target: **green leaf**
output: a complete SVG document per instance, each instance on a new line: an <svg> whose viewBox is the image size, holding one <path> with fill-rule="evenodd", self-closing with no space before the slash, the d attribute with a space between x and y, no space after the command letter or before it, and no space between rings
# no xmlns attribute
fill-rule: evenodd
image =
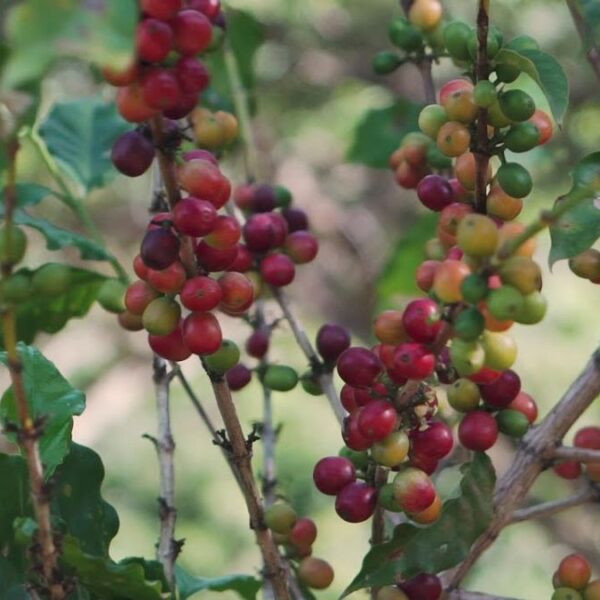
<svg viewBox="0 0 600 600"><path fill-rule="evenodd" d="M62 0L58 3L53 3L50 11L47 0L26 0L10 10L6 20L6 36L11 52L4 67L1 85L6 88L20 87L29 82L40 78L58 57L75 57L100 66L109 65L117 69L126 67L131 61L134 49L135 29L138 19L137 0L104 0L100 2L82 2L78 0Z"/></svg>
<svg viewBox="0 0 600 600"><path fill-rule="evenodd" d="M233 575L212 579L192 576L179 566L176 566L176 577L180 600L185 600L200 591L207 590L220 592L225 591L234 591L245 600L255 600L256 596L262 585L261 581L254 577L249 575Z"/></svg>
<svg viewBox="0 0 600 600"><path fill-rule="evenodd" d="M23 582L23 573L16 569L13 563L6 558L0 555L0 599L5 600L30 600L30 596L19 584Z"/></svg>
<svg viewBox="0 0 600 600"><path fill-rule="evenodd" d="M0 454L0 489L0 548L10 548L14 542L14 533L13 524L16 518L30 514L29 501L29 490L27 468L24 459L18 456L11 456L4 454ZM0 584L2 579L0 576Z"/></svg>
<svg viewBox="0 0 600 600"><path fill-rule="evenodd" d="M114 103L107 103L96 97L88 97L56 104L40 128L39 132L49 151L56 161L89 192L93 188L102 187L116 175L110 156L112 146L116 138L131 127L119 115Z"/></svg>
<svg viewBox="0 0 600 600"><path fill-rule="evenodd" d="M71 434L73 423L73 416L81 414L85 406L85 396L81 391L74 389L56 368L54 364L46 359L36 348L19 343L18 348L23 367L22 373L25 391L32 419L45 418L44 431L40 441L40 451L46 478L51 477L57 467L69 452L71 443ZM18 412L12 386L4 394L0 402L0 420L18 423ZM0 362L6 365L8 361L7 354L3 351L0 355Z"/></svg>
<svg viewBox="0 0 600 600"><path fill-rule="evenodd" d="M355 131L352 145L348 151L346 158L352 162L361 163L374 168L388 168L390 156L399 146L400 141L407 133L418 130L418 116L423 106L404 99L400 99L390 106L385 108L370 110L358 124Z"/></svg>
<svg viewBox="0 0 600 600"><path fill-rule="evenodd" d="M101 487L104 476L104 468L100 458L92 449L73 443L70 452L56 472L54 491L52 498L52 513L63 521L69 534L77 539L82 551L92 555L108 557L109 544L119 530L119 520L115 509L101 497Z"/></svg>
<svg viewBox="0 0 600 600"><path fill-rule="evenodd" d="M579 6L580 12L583 17L587 27L584 43L586 49L589 50L592 46L600 44L600 4L595 0L576 0L576 2Z"/></svg>
<svg viewBox="0 0 600 600"><path fill-rule="evenodd" d="M419 292L415 278L415 271L425 258L423 247L428 239L435 237L438 218L435 213L424 213L408 230L399 240L391 256L378 279L376 286L380 306L388 306L394 303L398 296L410 296Z"/></svg>
<svg viewBox="0 0 600 600"><path fill-rule="evenodd" d="M567 78L561 65L553 56L539 50L530 49L517 51L510 48L510 43L508 48L503 48L496 56L494 61L498 64L507 64L518 68L532 78L539 86L547 98L554 117L558 124L561 124L567 109L569 100L569 87Z"/></svg>
<svg viewBox="0 0 600 600"><path fill-rule="evenodd" d="M106 557L91 556L82 550L77 540L71 536L66 536L63 541L62 556L62 562L75 571L78 580L87 590L101 598L117 598L121 600L161 600L166 597L162 592L162 581L147 580L143 566L135 562L129 562L117 563Z"/></svg>
<svg viewBox="0 0 600 600"><path fill-rule="evenodd" d="M17 198L17 207L35 206L47 197L52 195L56 196L57 194L54 190L38 184L32 183L18 183L16 196ZM0 202L5 203L4 194L5 191L3 187L0 191Z"/></svg>
<svg viewBox="0 0 600 600"><path fill-rule="evenodd" d="M352 592L368 587L392 585L398 576L411 577L421 572L438 573L456 566L466 557L472 545L487 528L493 516L493 496L495 484L495 473L490 459L484 453L476 453L471 463L464 464L461 470L463 475L458 494L445 502L440 519L429 527L421 527L409 524L398 525L391 541L374 547L365 556L361 570L341 597L346 597Z"/></svg>
<svg viewBox="0 0 600 600"><path fill-rule="evenodd" d="M573 185L569 193L556 200L555 206L561 202L580 199L577 204L556 221L550 228L551 244L549 259L550 266L560 260L573 257L590 248L600 236L600 208L597 203L600 195L600 151L586 156L577 166L572 173Z"/></svg>
<svg viewBox="0 0 600 600"><path fill-rule="evenodd" d="M39 332L55 333L61 330L70 319L84 317L90 309L96 299L100 289L107 278L97 273L82 269L70 267L71 275L69 287L64 293L54 297L43 297L32 294L30 299L17 305L17 331L18 339L26 343L31 343ZM34 274L28 269L21 269L17 273ZM0 348L3 348L3 342L0 338Z"/></svg>

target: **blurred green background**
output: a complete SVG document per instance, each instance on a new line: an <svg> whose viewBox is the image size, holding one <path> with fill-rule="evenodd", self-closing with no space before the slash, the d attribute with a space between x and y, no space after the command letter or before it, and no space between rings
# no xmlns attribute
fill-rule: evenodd
<svg viewBox="0 0 600 600"><path fill-rule="evenodd" d="M402 305L406 297L379 294L378 280L400 242L423 214L414 194L395 187L391 172L348 162L348 149L356 144L356 130L368 111L388 107L395 98L422 99L422 84L416 69L407 65L390 77L376 77L369 66L375 52L390 48L386 34L388 22L400 13L396 2L378 0L238 0L229 6L252 12L265 28L266 41L256 54L256 130L265 178L289 186L298 205L306 209L321 243L321 253L313 265L301 269L289 292L312 337L323 321L339 322L351 328L358 343L371 341L370 326L377 307ZM150 355L143 334L129 334L119 329L115 319L95 307L87 319L73 322L59 335L37 341L45 353L75 385L87 391L88 408L75 424L74 439L99 451L106 468L104 495L120 513L121 529L112 546L115 559L131 555L151 555L157 538L157 466L153 448L141 435L156 431ZM177 537L186 539L180 563L197 576L218 576L237 572L256 573L260 566L242 499L219 453L183 392L173 385L173 413L176 450L178 526ZM559 59L571 82L571 111L552 143L527 155L526 163L532 170L537 191L527 201L521 220L526 222L570 188L568 171L583 155L600 148L600 88L586 62L564 1L545 0L493 0L492 19L509 37L525 33L537 38L542 48ZM357 572L368 545L368 526L344 524L334 513L332 499L320 495L311 484L312 466L321 457L337 453L341 443L340 432L325 400L296 391L274 396L276 419L283 427L277 452L280 492L291 500L299 514L312 517L320 528L314 554L331 562L336 572L335 584L318 598L335 599ZM518 372L545 415L600 341L600 289L571 275L564 262L545 272L544 290L550 304L547 319L536 328L514 327L519 346ZM561 558L572 549L583 551L600 568L600 525L597 508L576 508L558 517L507 529L478 565L466 585L472 589L531 600L551 597L551 576ZM127 265L136 252L146 223L151 180L118 178L108 187L91 195L88 206L114 252ZM73 61L59 63L44 84L44 111L54 102L95 94L111 99L115 91L99 84L91 71ZM273 358L302 369L307 365L284 325L275 334ZM255 384L235 397L244 426L261 419L261 391ZM532 494L539 501L566 496L574 487L548 473L541 477ZM182 365L215 422L219 420L206 379L193 359ZM22 178L49 184L33 149L26 145L20 168ZM473 21L476 1L446 0L447 11ZM238 321L227 320L226 335L242 344L250 329ZM500 473L507 467L513 449L503 442L492 453ZM433 69L437 84L460 73L446 62ZM236 182L242 181L239 156L233 155L224 167ZM550 240L545 232L540 238L537 260L546 266ZM49 256L37 237L31 259L43 263ZM54 206L56 221L78 228L71 215ZM597 423L600 411L596 404L580 422ZM261 443L255 445L256 474L261 471ZM534 87L523 81L540 103L544 102ZM204 594L205 598L226 598L228 594ZM76 255L65 252L65 258L77 261ZM277 316L277 308L269 303L268 310Z"/></svg>

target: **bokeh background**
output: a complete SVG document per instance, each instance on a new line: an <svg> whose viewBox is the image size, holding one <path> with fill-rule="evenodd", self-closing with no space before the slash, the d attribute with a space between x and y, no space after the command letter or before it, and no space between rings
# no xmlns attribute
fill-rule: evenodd
<svg viewBox="0 0 600 600"><path fill-rule="evenodd" d="M301 269L289 292L311 336L325 320L349 326L357 343L371 342L370 326L378 308L400 306L409 299L381 285L381 275L398 251L399 244L424 214L414 194L396 188L391 173L348 161L349 149L357 146L356 132L369 111L385 108L400 96L418 102L424 93L417 69L407 65L388 78L373 75L370 64L374 53L390 48L386 33L389 21L400 13L396 2L386 0L232 0L229 6L249 11L264 25L265 42L256 54L256 128L264 177L290 188L298 205L305 208L322 245L317 262ZM103 495L118 509L122 525L112 547L113 558L152 554L157 536L157 464L153 446L141 436L156 430L150 354L143 335L122 332L112 316L95 307L85 320L71 322L58 336L38 338L38 345L72 383L87 393L87 410L75 422L74 439L97 450L107 468ZM260 566L242 499L217 448L179 386L173 385L173 425L176 442L178 537L186 539L180 562L193 574L208 576L257 572ZM570 188L569 169L586 154L600 148L600 88L585 60L565 3L557 0L493 0L492 17L508 37L529 33L562 63L571 83L571 111L552 143L527 155L525 162L534 175L535 192L527 201L521 220L526 222ZM332 500L319 494L312 485L311 470L318 458L337 453L341 445L339 430L325 400L298 391L274 395L275 416L282 429L277 451L280 489L301 515L313 517L320 531L314 554L332 562L337 576L331 589L316 595L324 600L335 599L358 571L369 542L368 526L344 524L334 513ZM600 328L600 289L571 275L563 262L548 271L549 236L541 234L537 258L545 268L544 290L549 300L548 316L540 326L514 328L519 347L518 369L526 390L536 398L543 415L551 408L598 344ZM468 588L531 600L551 597L551 576L561 557L573 549L583 552L600 568L600 520L597 508L575 508L559 516L509 528L477 565L467 583ZM118 176L108 188L93 193L87 202L95 220L117 256L127 265L135 254L146 223L151 184L149 178L128 179ZM44 84L44 113L54 102L95 94L110 98L114 92L99 83L94 73L74 61L59 63ZM284 324L274 335L273 359L303 369L307 364ZM261 419L261 391L255 384L235 396L244 426ZM540 477L531 498L540 501L564 497L576 488L549 473ZM210 415L219 422L207 380L194 360L182 365ZM33 149L25 145L19 167L22 178L51 185ZM446 0L449 13L473 21L476 1ZM500 473L508 464L513 449L505 440L491 452ZM225 335L241 343L250 331L243 323L229 320ZM47 205L44 210L66 226L79 228L71 214ZM454 66L444 63L433 68L437 84L459 74ZM225 162L225 169L238 183L244 179L236 153ZM31 263L49 260L40 239L34 238ZM596 403L580 423L598 423L600 410ZM255 445L255 470L261 472L261 443ZM524 80L520 82L545 106L536 88ZM63 258L77 264L77 256L66 251ZM205 593L205 598L223 598L229 595ZM269 303L268 310L277 316L277 308Z"/></svg>

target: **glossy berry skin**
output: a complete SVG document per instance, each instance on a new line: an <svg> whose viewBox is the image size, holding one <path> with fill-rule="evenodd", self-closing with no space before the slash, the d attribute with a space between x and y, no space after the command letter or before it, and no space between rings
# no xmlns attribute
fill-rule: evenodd
<svg viewBox="0 0 600 600"><path fill-rule="evenodd" d="M360 411L360 415L358 419L358 426L362 434L369 439L373 441L381 441L394 431L398 421L398 417L395 407L389 402L385 400L375 400L371 402Z"/></svg>
<svg viewBox="0 0 600 600"><path fill-rule="evenodd" d="M183 338L181 323L171 334L164 336L148 335L148 342L152 350L158 355L167 360L179 362L187 359L192 353L185 344Z"/></svg>
<svg viewBox="0 0 600 600"><path fill-rule="evenodd" d="M359 426L360 415L361 415L363 408L359 408L346 417L343 422L342 431L342 437L346 445L353 450L358 451L368 450L374 442L363 434Z"/></svg>
<svg viewBox="0 0 600 600"><path fill-rule="evenodd" d="M220 326L216 318L212 313L202 312L194 312L186 317L183 324L183 334L184 342L191 352L200 355L205 355L215 353L220 348L222 341L222 334Z"/></svg>
<svg viewBox="0 0 600 600"><path fill-rule="evenodd" d="M221 208L226 202L229 196L230 190L230 183L221 173L218 167L208 160L198 158L194 158L181 165L178 170L178 177L180 185L193 196L209 202L217 209Z"/></svg>
<svg viewBox="0 0 600 600"><path fill-rule="evenodd" d="M258 215L252 215L246 222L243 228L243 234L244 240L249 249L254 252L265 252L275 247L276 241L276 233L274 227L274 223L268 214L260 214Z"/></svg>
<svg viewBox="0 0 600 600"><path fill-rule="evenodd" d="M178 202L175 207L173 213L173 218L176 228L183 234L195 237L199 237L204 236L212 232L217 223L218 217L216 209L210 202L192 197L187 197Z"/></svg>
<svg viewBox="0 0 600 600"><path fill-rule="evenodd" d="M240 273L232 272L227 272L219 278L218 283L222 292L221 306L230 311L235 312L245 310L251 305L254 299L254 287L248 277Z"/></svg>
<svg viewBox="0 0 600 600"><path fill-rule="evenodd" d="M334 572L331 566L324 560L308 556L298 564L298 580L311 589L325 589L329 587L333 581L334 577Z"/></svg>
<svg viewBox="0 0 600 600"><path fill-rule="evenodd" d="M310 546L315 542L317 535L317 528L313 520L309 518L304 517L298 519L289 534L289 542L297 546Z"/></svg>
<svg viewBox="0 0 600 600"><path fill-rule="evenodd" d="M562 559L558 569L558 578L563 586L570 587L581 591L586 586L590 579L591 575L591 568L590 564L585 557L580 554L572 554Z"/></svg>
<svg viewBox="0 0 600 600"><path fill-rule="evenodd" d="M386 437L374 443L371 449L371 456L375 462L381 465L392 468L402 463L408 454L410 445L408 436L403 431L394 431Z"/></svg>
<svg viewBox="0 0 600 600"><path fill-rule="evenodd" d="M163 115L169 119L178 120L185 117L195 108L199 101L199 93L186 93L182 90L176 105L168 109L163 110Z"/></svg>
<svg viewBox="0 0 600 600"><path fill-rule="evenodd" d="M124 301L127 310L132 314L141 316L148 304L161 295L147 283L143 281L136 281L129 285L126 291Z"/></svg>
<svg viewBox="0 0 600 600"><path fill-rule="evenodd" d="M165 336L170 334L179 326L181 314L181 309L179 304L173 300L165 296L166 297L160 297L152 301L145 309L142 316L142 323L144 327L150 334L154 335Z"/></svg>
<svg viewBox="0 0 600 600"><path fill-rule="evenodd" d="M141 8L144 13L153 18L166 21L172 19L183 6L183 0L141 0Z"/></svg>
<svg viewBox="0 0 600 600"><path fill-rule="evenodd" d="M142 96L145 103L152 108L159 110L163 110L173 108L178 103L181 93L178 80L173 72L165 69L155 68L146 72L142 81Z"/></svg>
<svg viewBox="0 0 600 600"><path fill-rule="evenodd" d="M338 373L344 382L355 387L366 387L371 386L382 372L383 366L379 358L372 352L364 348L358 347L351 347L344 351L338 359L337 364Z"/></svg>
<svg viewBox="0 0 600 600"><path fill-rule="evenodd" d="M272 254L267 256L261 261L260 268L260 272L265 282L276 287L283 287L290 284L293 280L295 276L295 268L294 264L290 258L283 254Z"/></svg>
<svg viewBox="0 0 600 600"><path fill-rule="evenodd" d="M270 336L270 331L267 329L258 329L253 332L246 342L245 348L247 353L254 358L261 359L267 354L269 348Z"/></svg>
<svg viewBox="0 0 600 600"><path fill-rule="evenodd" d="M193 10L184 10L179 12L172 22L173 34L173 45L178 52L183 55L194 55L204 50L210 45L212 38L212 27L205 15Z"/></svg>
<svg viewBox="0 0 600 600"><path fill-rule="evenodd" d="M180 296L182 304L190 310L200 312L209 311L217 307L221 301L223 294L221 287L218 282L211 278L206 276L197 276L186 281L181 292Z"/></svg>
<svg viewBox="0 0 600 600"><path fill-rule="evenodd" d="M229 388L233 391L237 391L242 389L251 381L252 373L244 364L237 364L228 371L225 376Z"/></svg>
<svg viewBox="0 0 600 600"><path fill-rule="evenodd" d="M154 270L162 270L167 268L177 260L179 252L180 244L179 240L170 230L161 228L149 231L144 235L140 250L140 255L145 265Z"/></svg>
<svg viewBox="0 0 600 600"><path fill-rule="evenodd" d="M337 324L325 324L318 331L316 339L316 344L317 350L323 359L328 362L335 362L342 353L350 347L351 339L347 329Z"/></svg>
<svg viewBox="0 0 600 600"><path fill-rule="evenodd" d="M208 70L200 60L192 56L184 56L175 64L174 71L175 76L179 84L180 89L183 94L198 94L207 88L210 82L210 75Z"/></svg>
<svg viewBox="0 0 600 600"><path fill-rule="evenodd" d="M313 479L316 487L321 493L334 496L338 494L342 489L356 480L356 475L355 468L352 462L346 458L339 456L332 456L321 459L315 466L313 472Z"/></svg>
<svg viewBox="0 0 600 600"><path fill-rule="evenodd" d="M344 383L340 393L340 399L343 406L350 414L358 408L367 404L373 400L373 398L367 390L356 388Z"/></svg>
<svg viewBox="0 0 600 600"><path fill-rule="evenodd" d="M437 421L429 424L428 428L421 430L417 429L412 431L410 436L412 452L420 455L424 455L432 457L436 459L441 459L448 455L452 450L454 443L452 432L449 426L441 422Z"/></svg>
<svg viewBox="0 0 600 600"><path fill-rule="evenodd" d="M439 463L438 459L425 455L418 454L411 451L409 454L409 463L411 467L414 467L424 472L428 475L432 475L437 469Z"/></svg>
<svg viewBox="0 0 600 600"><path fill-rule="evenodd" d="M440 600L442 593L442 585L440 580L436 575L427 573L422 573L409 580L400 583L399 586L408 596L409 600Z"/></svg>
<svg viewBox="0 0 600 600"><path fill-rule="evenodd" d="M553 466L553 470L555 474L562 478L566 480L574 480L580 477L582 473L582 468L581 463L573 461L566 461Z"/></svg>
<svg viewBox="0 0 600 600"><path fill-rule="evenodd" d="M211 232L204 239L205 243L216 249L227 249L236 246L241 236L241 228L238 220L234 217L227 215L219 215Z"/></svg>
<svg viewBox="0 0 600 600"><path fill-rule="evenodd" d="M181 262L176 261L165 269L160 271L148 269L147 280L152 287L161 292L167 294L173 294L179 292L182 288L187 278L187 274Z"/></svg>
<svg viewBox="0 0 600 600"><path fill-rule="evenodd" d="M440 313L438 305L432 300L425 298L411 301L405 308L402 319L402 323L407 334L416 342L428 343L434 341L440 331L442 324L440 320Z"/></svg>
<svg viewBox="0 0 600 600"><path fill-rule="evenodd" d="M436 496L436 491L433 483L427 474L422 470L412 467L408 467L397 474L393 481L394 489L394 497L405 512L412 513L417 513L427 509L435 500Z"/></svg>
<svg viewBox="0 0 600 600"><path fill-rule="evenodd" d="M296 231L307 230L309 229L309 224L307 215L303 210L294 208L283 209L281 213L288 225L289 232L291 233Z"/></svg>
<svg viewBox="0 0 600 600"><path fill-rule="evenodd" d="M521 389L521 380L517 373L509 369L502 372L500 376L492 383L480 386L481 395L486 403L491 406L498 409L507 408L510 403L517 397Z"/></svg>
<svg viewBox="0 0 600 600"><path fill-rule="evenodd" d="M344 487L337 496L335 504L335 509L338 515L344 520L351 523L356 523L365 521L371 517L375 511L377 499L377 490L365 483L361 482L354 482Z"/></svg>
<svg viewBox="0 0 600 600"><path fill-rule="evenodd" d="M498 436L498 426L493 416L486 412L477 410L469 413L464 417L459 426L458 433L461 444L468 449L471 450L484 452L494 445Z"/></svg>
<svg viewBox="0 0 600 600"><path fill-rule="evenodd" d="M317 256L319 247L318 242L314 235L306 231L298 231L291 234L286 238L285 245L285 250L296 264L305 264L311 262Z"/></svg>
<svg viewBox="0 0 600 600"><path fill-rule="evenodd" d="M148 120L157 114L157 110L147 105L144 101L141 87L135 83L125 87L121 87L118 92L116 98L116 102L118 110L122 117L129 122L138 123Z"/></svg>
<svg viewBox="0 0 600 600"><path fill-rule="evenodd" d="M138 56L143 60L149 62L160 62L166 58L170 51L173 43L173 32L170 26L165 22L152 18L146 18L138 26L136 37L137 49Z"/></svg>
<svg viewBox="0 0 600 600"><path fill-rule="evenodd" d="M222 250L213 248L201 240L196 247L196 257L200 265L207 270L211 272L223 271L229 268L235 260L238 252L237 247L230 248Z"/></svg>
<svg viewBox="0 0 600 600"><path fill-rule="evenodd" d="M147 171L151 165L155 155L154 147L152 143L147 137L136 131L131 131L121 135L115 142L112 148L111 155L112 161L119 172L130 177L136 177L141 175Z"/></svg>
<svg viewBox="0 0 600 600"><path fill-rule="evenodd" d="M140 315L135 315L126 310L118 314L118 322L122 328L128 331L134 332L143 330L142 319Z"/></svg>
<svg viewBox="0 0 600 600"><path fill-rule="evenodd" d="M210 19L213 20L217 18L221 11L221 5L220 0L188 0L187 4L189 8L198 11L205 15Z"/></svg>
<svg viewBox="0 0 600 600"><path fill-rule="evenodd" d="M509 404L507 408L519 411L525 415L530 423L531 425L536 421L538 414L538 410L537 405L531 396L525 392L521 391L513 401Z"/></svg>
<svg viewBox="0 0 600 600"><path fill-rule="evenodd" d="M454 196L452 187L446 178L439 175L428 175L420 181L417 187L417 195L424 206L434 211L440 211L453 202Z"/></svg>
<svg viewBox="0 0 600 600"><path fill-rule="evenodd" d="M577 447L596 450L600 450L600 427L591 426L580 429L576 434L574 440L574 445Z"/></svg>
<svg viewBox="0 0 600 600"><path fill-rule="evenodd" d="M408 379L420 380L425 379L434 373L436 361L435 355L423 344L419 343L403 343L397 347L394 356L394 369L397 374Z"/></svg>
<svg viewBox="0 0 600 600"><path fill-rule="evenodd" d="M227 270L236 272L245 273L249 271L253 268L253 257L252 255L245 245L241 244L236 245L237 251L236 256L234 260L227 268Z"/></svg>

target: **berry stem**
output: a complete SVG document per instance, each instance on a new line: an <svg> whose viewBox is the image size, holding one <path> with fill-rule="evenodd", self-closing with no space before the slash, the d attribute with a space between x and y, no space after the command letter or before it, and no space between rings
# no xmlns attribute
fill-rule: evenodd
<svg viewBox="0 0 600 600"><path fill-rule="evenodd" d="M518 523L523 521L551 516L567 509L585 504L592 501L598 501L600 498L600 492L590 485L586 485L579 491L575 494L567 498L555 501L541 503L533 506L517 510L513 514L510 524Z"/></svg>
<svg viewBox="0 0 600 600"><path fill-rule="evenodd" d="M212 380L212 385L219 410L222 416L231 446L231 454L234 467L238 473L242 491L250 517L250 526L256 536L256 540L261 552L265 569L264 578L270 581L277 600L291 600L287 582L287 573L270 532L266 526L264 518L264 508L258 492L251 465L251 449L245 438L229 388L225 382Z"/></svg>
<svg viewBox="0 0 600 600"><path fill-rule="evenodd" d="M570 12L576 28L586 50L586 57L600 83L600 49L595 41L594 33L588 25L584 17L581 13L580 3L575 0L566 0L567 6Z"/></svg>
<svg viewBox="0 0 600 600"><path fill-rule="evenodd" d="M39 425L35 423L30 412L23 377L23 365L19 352L16 325L16 315L14 307L6 307L1 314L3 340L8 359L7 363L18 413L20 430L18 441L26 458L33 508L38 526L37 539L39 544L41 564L44 582L51 600L63 600L66 596L58 567L58 554L52 529L51 516L50 495L44 476L38 441L42 433ZM5 226L10 228L17 203L16 170L16 158L20 143L15 139L11 139L7 144L8 163L5 190ZM2 269L2 280L10 277L13 268L12 264L3 264Z"/></svg>
<svg viewBox="0 0 600 600"><path fill-rule="evenodd" d="M567 447L557 447L554 452L554 459L583 462L600 463L600 450L588 449L589 448Z"/></svg>
<svg viewBox="0 0 600 600"><path fill-rule="evenodd" d="M476 165L475 206L477 212L486 214L487 196L487 173L490 159L488 129L488 111L484 108L479 108L477 120L477 138L474 150ZM478 44L476 74L476 82L488 80L489 72L487 45L489 30L489 12L490 0L480 0L477 18L477 30Z"/></svg>
<svg viewBox="0 0 600 600"><path fill-rule="evenodd" d="M163 566L168 584L174 595L175 585L175 562L179 553L180 547L174 536L177 514L175 502L175 475L174 458L175 444L171 429L170 404L170 385L171 379L164 360L155 355L153 361L153 377L155 389L158 423L158 436L154 443L159 462L160 491L159 502L160 531L157 549L157 557Z"/></svg>
<svg viewBox="0 0 600 600"><path fill-rule="evenodd" d="M382 506L378 503L372 518L371 527L371 536L370 543L372 547L381 544L385 542L385 511ZM388 474L388 470L380 466L376 466L373 479L375 488L378 490L387 482ZM373 587L370 591L371 600L377 600L379 589L378 587Z"/></svg>
<svg viewBox="0 0 600 600"><path fill-rule="evenodd" d="M579 417L593 402L600 393L600 349L598 349L580 374L567 390L561 399L539 425L531 430L524 438L509 469L498 482L494 502L494 516L487 530L472 547L470 553L453 575L449 589L453 590L457 588L484 551L492 545L504 527L511 523L515 509L521 504L540 473L544 470L553 458L557 445Z"/></svg>

